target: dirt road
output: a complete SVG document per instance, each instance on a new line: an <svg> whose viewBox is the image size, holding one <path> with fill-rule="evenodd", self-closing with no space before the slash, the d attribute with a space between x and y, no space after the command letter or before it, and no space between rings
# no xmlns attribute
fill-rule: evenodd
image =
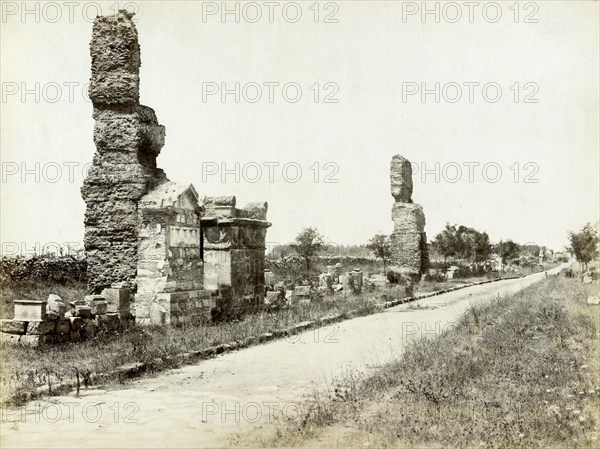
<svg viewBox="0 0 600 449"><path fill-rule="evenodd" d="M0 447L208 447L229 446L236 438L269 426L275 417L296 412L297 403L316 391L328 391L334 378L354 373L362 373L398 357L409 339L437 335L464 313L471 303L514 293L542 279L546 274L539 273L523 278L475 286L391 308L377 314L346 321L284 339L230 353L190 366L134 381L117 390L88 390L78 398L67 396L31 403L25 408L3 410L0 438ZM553 274L563 267L559 267L548 272Z"/></svg>

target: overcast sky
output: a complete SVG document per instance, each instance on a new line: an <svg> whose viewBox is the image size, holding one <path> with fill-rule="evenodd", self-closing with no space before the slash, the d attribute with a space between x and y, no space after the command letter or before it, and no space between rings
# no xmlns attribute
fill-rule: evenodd
<svg viewBox="0 0 600 449"><path fill-rule="evenodd" d="M423 206L430 240L448 221L487 231L493 241L509 238L562 249L569 231L599 218L599 26L598 2L528 2L514 7L512 2L480 2L471 9L463 3L427 3L432 13L422 16L421 2L279 2L275 5L228 2L227 7L240 12L221 16L221 2L129 2L129 9L135 8L142 57L140 102L153 108L166 130L166 143L157 161L172 181L194 184L200 195L236 195L239 205L259 200L269 202L269 242L289 243L302 227L316 226L330 241L343 244L363 243L377 232L392 232L389 165L392 155L400 153L415 164L413 201ZM83 170L94 155L92 105L83 95L90 76L89 45L95 13L112 14L116 3L112 2L28 3L25 15L21 2L2 2L1 59L2 94L1 115L2 189L1 243L30 246L82 241L85 204L80 195ZM221 96L222 87L234 92Z"/></svg>

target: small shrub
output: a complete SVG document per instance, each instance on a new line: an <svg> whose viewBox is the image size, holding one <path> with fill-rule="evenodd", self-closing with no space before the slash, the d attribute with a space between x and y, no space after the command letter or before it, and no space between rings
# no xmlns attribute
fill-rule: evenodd
<svg viewBox="0 0 600 449"><path fill-rule="evenodd" d="M403 276L399 273L395 271L391 270L387 270L386 276L390 284L394 285L401 284L403 281Z"/></svg>

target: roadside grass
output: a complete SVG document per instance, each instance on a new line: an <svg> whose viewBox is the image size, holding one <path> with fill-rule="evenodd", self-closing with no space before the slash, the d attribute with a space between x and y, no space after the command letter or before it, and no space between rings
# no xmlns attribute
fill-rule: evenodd
<svg viewBox="0 0 600 449"><path fill-rule="evenodd" d="M598 294L599 282L588 285L560 276L552 276L506 299L497 299L470 309L453 328L436 337L412 342L398 361L386 365L364 380L350 375L335 385L332 396L318 396L302 405L298 416L282 418L273 435L244 444L272 447L388 447L585 448L600 447L600 361L598 355L600 340L600 307L586 304L587 296Z"/></svg>

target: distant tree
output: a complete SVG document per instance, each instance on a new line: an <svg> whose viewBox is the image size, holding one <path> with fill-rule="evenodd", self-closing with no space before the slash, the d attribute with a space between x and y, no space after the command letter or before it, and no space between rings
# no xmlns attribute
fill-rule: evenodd
<svg viewBox="0 0 600 449"><path fill-rule="evenodd" d="M501 240L496 246L496 250L495 252L499 255L501 259L503 264L506 264L506 262L518 256L519 252L519 245L510 239L504 241Z"/></svg>
<svg viewBox="0 0 600 449"><path fill-rule="evenodd" d="M462 225L459 226L446 224L445 229L435 237L432 245L437 252L443 256L445 262L449 257L474 262L482 262L488 259L492 251L492 246L490 242L488 234Z"/></svg>
<svg viewBox="0 0 600 449"><path fill-rule="evenodd" d="M475 262L483 262L487 260L492 252L492 246L491 246L488 234L486 232L480 233L478 231L474 243L474 248L473 253Z"/></svg>
<svg viewBox="0 0 600 449"><path fill-rule="evenodd" d="M307 278L309 276L311 259L324 249L325 245L323 237L315 228L310 227L302 230L297 236L294 243L290 245L296 252L300 256L305 260Z"/></svg>
<svg viewBox="0 0 600 449"><path fill-rule="evenodd" d="M391 245L389 236L382 234L377 234L371 238L366 246L368 249L372 251L376 258L382 259L384 268L384 272L387 272L387 263L391 255Z"/></svg>
<svg viewBox="0 0 600 449"><path fill-rule="evenodd" d="M447 223L443 231L436 235L432 243L437 252L444 257L444 262L446 263L448 257L458 257L460 253L460 244L458 240L456 225L451 225Z"/></svg>
<svg viewBox="0 0 600 449"><path fill-rule="evenodd" d="M599 239L597 230L589 223L586 223L579 232L569 232L570 247L567 249L577 260L582 266L582 271L587 271L587 264L598 256L598 247Z"/></svg>

